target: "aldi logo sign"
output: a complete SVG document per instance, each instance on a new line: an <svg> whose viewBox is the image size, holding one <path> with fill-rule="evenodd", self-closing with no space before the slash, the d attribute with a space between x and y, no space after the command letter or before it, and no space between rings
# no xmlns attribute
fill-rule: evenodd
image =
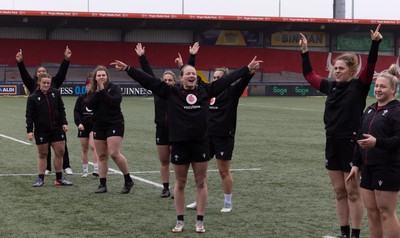
<svg viewBox="0 0 400 238"><path fill-rule="evenodd" d="M0 95L17 95L17 85L0 85Z"/></svg>

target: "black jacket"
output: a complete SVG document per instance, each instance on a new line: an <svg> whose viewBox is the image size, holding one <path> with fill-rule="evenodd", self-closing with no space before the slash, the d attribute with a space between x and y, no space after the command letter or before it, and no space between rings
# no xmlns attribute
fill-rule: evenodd
<svg viewBox="0 0 400 238"><path fill-rule="evenodd" d="M327 137L342 138L353 138L356 136L361 117L366 104L366 99L372 81L378 54L379 44L382 41L372 41L368 59L367 66L361 72L359 78L350 81L346 83L339 84L335 81L324 79L313 71L308 54L308 52L302 54L303 74L306 80L316 89L327 95L327 98L325 104L324 119L326 134Z"/></svg>
<svg viewBox="0 0 400 238"><path fill-rule="evenodd" d="M154 101L155 117L154 122L157 126L162 127L167 127L167 103L165 99L161 98L155 94L152 96L154 97ZM155 75L145 55L143 55L138 58L143 71L152 76L155 77ZM189 65L195 66L195 55L190 54L188 62Z"/></svg>
<svg viewBox="0 0 400 238"><path fill-rule="evenodd" d="M87 100L87 104L89 108L93 109L93 123L94 127L101 129L106 129L110 127L115 125L124 123L124 118L121 110L122 94L120 86L116 85L112 83L108 83L108 86L102 90L93 94L89 96Z"/></svg>
<svg viewBox="0 0 400 238"><path fill-rule="evenodd" d="M74 121L77 127L78 126L80 125L78 124L87 125L92 123L93 115L93 110L88 107L88 101L87 103L88 94L82 94L84 95L80 95L77 99L74 108Z"/></svg>
<svg viewBox="0 0 400 238"><path fill-rule="evenodd" d="M378 164L390 164L395 161L400 162L400 101L394 100L379 109L377 107L377 103L373 104L366 109L362 117L362 121L357 138L360 139L364 138L362 134L370 134L376 138L376 144L374 148L364 149L357 144L356 145L353 161L355 166L360 167L361 164L369 165Z"/></svg>
<svg viewBox="0 0 400 238"><path fill-rule="evenodd" d="M216 97L211 99L209 108L208 123L208 136L235 136L237 117L237 109L240 98L244 91L254 74L250 74L245 77L241 79L235 84L231 85L220 94Z"/></svg>
<svg viewBox="0 0 400 238"><path fill-rule="evenodd" d="M201 85L192 90L186 90L180 85L171 86L162 81L132 67L127 68L128 75L134 79L144 87L151 90L157 95L167 100L167 110L168 118L169 138L170 142L195 141L206 141L207 119L209 103L210 98L217 96L232 83L238 79L246 76L250 73L247 65L239 70L235 71L220 79L203 87Z"/></svg>
<svg viewBox="0 0 400 238"><path fill-rule="evenodd" d="M19 69L22 80L25 86L29 91L30 95L31 94L37 89L37 81L38 79L36 75L32 78L30 74L28 72L25 66L23 61L19 62L17 62L18 68ZM65 81L67 72L69 67L70 61L64 59L61 64L59 69L56 75L52 77L51 86L52 87L58 89L63 83Z"/></svg>
<svg viewBox="0 0 400 238"><path fill-rule="evenodd" d="M50 88L46 95L40 90L36 90L28 97L26 111L26 115L27 133L35 131L35 133L40 132L50 132L54 130L62 129L62 125L67 125L66 115L63 101L61 97L60 92L56 89Z"/></svg>

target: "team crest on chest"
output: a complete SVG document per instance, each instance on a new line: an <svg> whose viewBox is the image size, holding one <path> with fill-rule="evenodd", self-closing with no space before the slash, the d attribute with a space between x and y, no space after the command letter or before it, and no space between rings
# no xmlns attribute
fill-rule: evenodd
<svg viewBox="0 0 400 238"><path fill-rule="evenodd" d="M190 94L186 96L186 102L191 105L195 104L197 102L197 98L194 94Z"/></svg>
<svg viewBox="0 0 400 238"><path fill-rule="evenodd" d="M214 105L216 101L216 98L214 97L210 99L210 105Z"/></svg>

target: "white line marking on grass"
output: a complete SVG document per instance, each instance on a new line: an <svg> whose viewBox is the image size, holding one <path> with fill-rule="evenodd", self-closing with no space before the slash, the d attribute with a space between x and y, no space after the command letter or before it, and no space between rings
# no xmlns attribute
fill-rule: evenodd
<svg viewBox="0 0 400 238"><path fill-rule="evenodd" d="M262 169L260 168L251 168L247 169L230 169L230 171L259 171ZM158 173L161 171L140 171L136 172L131 172L129 173L136 174L147 174L154 173ZM209 169L211 170L207 170L207 172L219 172L219 170L215 169ZM187 172L191 173L194 171L190 170ZM170 171L170 173L174 173L174 171Z"/></svg>
<svg viewBox="0 0 400 238"><path fill-rule="evenodd" d="M255 104L238 104L241 106L247 106L252 107L265 108L282 109L291 110L308 111L321 111L319 110L312 109L300 108L293 108L289 107L273 106L263 105Z"/></svg>
<svg viewBox="0 0 400 238"><path fill-rule="evenodd" d="M145 179L132 175L130 175L131 178L150 184L160 188L163 188L163 185L158 183L153 182L149 180ZM112 172L117 173L123 175L121 171L109 168L108 170Z"/></svg>
<svg viewBox="0 0 400 238"><path fill-rule="evenodd" d="M132 178L151 185L161 188L163 188L163 185L158 183L132 175L130 175L131 177ZM4 177L21 176L37 176L37 174L0 174L0 177ZM260 168L251 168L247 169L230 169L230 171L259 171L262 169ZM131 173L136 174L155 173L159 173L159 171L142 171L140 172L129 172ZM122 172L118 170L110 168L108 170L113 173L122 175ZM214 169L212 170L208 170L208 172L218 172L218 170ZM93 165L92 161L91 163L90 161L89 164ZM79 175L82 173L76 173L75 174ZM189 170L189 172L194 172L190 170ZM172 173L174 172L172 171L171 171Z"/></svg>
<svg viewBox="0 0 400 238"><path fill-rule="evenodd" d="M2 134L0 134L0 136L14 141L19 142L23 144L29 145L33 145L32 144L27 142L16 139Z"/></svg>

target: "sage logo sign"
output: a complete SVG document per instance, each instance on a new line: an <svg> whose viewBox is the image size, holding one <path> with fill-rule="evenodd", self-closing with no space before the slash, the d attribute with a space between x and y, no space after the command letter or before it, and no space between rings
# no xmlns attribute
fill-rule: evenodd
<svg viewBox="0 0 400 238"><path fill-rule="evenodd" d="M274 86L273 89L273 93L280 94L281 96L285 95L288 91L286 87L282 87Z"/></svg>
<svg viewBox="0 0 400 238"><path fill-rule="evenodd" d="M265 95L268 96L324 96L324 94L314 88L310 85L291 85L284 84L280 85L269 85L265 86Z"/></svg>
<svg viewBox="0 0 400 238"><path fill-rule="evenodd" d="M17 85L0 85L0 95L16 95L17 93Z"/></svg>
<svg viewBox="0 0 400 238"><path fill-rule="evenodd" d="M297 93L303 96L304 96L309 93L309 89L296 86L295 89L295 93Z"/></svg>

